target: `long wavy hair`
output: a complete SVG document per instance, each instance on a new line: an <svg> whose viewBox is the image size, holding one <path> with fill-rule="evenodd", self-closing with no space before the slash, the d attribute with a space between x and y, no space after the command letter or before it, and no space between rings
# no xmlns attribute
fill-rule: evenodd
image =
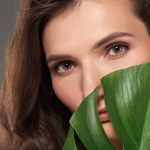
<svg viewBox="0 0 150 150"><path fill-rule="evenodd" d="M52 88L50 74L47 66L44 52L42 44L42 36L43 30L47 22L52 18L58 15L68 7L72 7L77 4L78 0L23 0L21 4L16 22L16 25L8 47L6 53L5 78L1 88L0 111L0 131L1 135L0 140L0 148L3 149L38 150L61 150L63 146L69 126L68 122L71 115L70 111L58 100L54 93ZM133 0L133 11L137 17L141 19L144 23L150 34L150 0Z"/></svg>

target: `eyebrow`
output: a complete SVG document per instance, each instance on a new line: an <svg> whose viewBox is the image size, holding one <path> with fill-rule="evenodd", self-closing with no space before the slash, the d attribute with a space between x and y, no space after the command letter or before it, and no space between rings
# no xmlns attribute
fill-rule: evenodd
<svg viewBox="0 0 150 150"><path fill-rule="evenodd" d="M57 54L55 55L50 55L46 60L47 64L53 61L57 61L68 60L74 60L75 58L70 55L66 54Z"/></svg>
<svg viewBox="0 0 150 150"><path fill-rule="evenodd" d="M93 49L96 49L108 42L120 37L127 36L134 37L131 33L123 32L114 32L110 34L105 37L97 42L93 47ZM69 60L76 59L72 56L67 54L53 54L55 55L50 55L46 60L47 64L53 61Z"/></svg>
<svg viewBox="0 0 150 150"><path fill-rule="evenodd" d="M108 35L96 43L93 47L93 49L96 49L101 46L108 42L113 40L117 38L124 37L122 36L127 36L134 37L131 33L123 32L115 32L113 33L112 33Z"/></svg>

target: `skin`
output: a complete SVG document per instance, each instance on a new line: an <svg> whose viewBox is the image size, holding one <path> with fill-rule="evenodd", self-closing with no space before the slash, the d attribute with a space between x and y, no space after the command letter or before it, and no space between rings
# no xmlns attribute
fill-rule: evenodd
<svg viewBox="0 0 150 150"><path fill-rule="evenodd" d="M87 0L81 2L79 5L69 8L48 22L44 30L43 37L43 41L47 62L51 75L53 89L58 98L73 112L76 110L82 101L97 85L100 79L111 72L146 62L150 62L150 38L146 28L142 21L133 14L131 2L127 0L99 0L95 1ZM102 123L104 129L109 139L118 150L122 149L122 145L109 119ZM98 96L98 104L97 109L100 110L105 108L104 93L102 86L101 87Z"/></svg>

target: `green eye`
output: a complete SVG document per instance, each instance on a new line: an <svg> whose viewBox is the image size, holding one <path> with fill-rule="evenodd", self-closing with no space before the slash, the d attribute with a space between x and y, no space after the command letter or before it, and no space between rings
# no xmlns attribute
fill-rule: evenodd
<svg viewBox="0 0 150 150"><path fill-rule="evenodd" d="M55 68L56 72L63 73L67 72L74 68L75 68L75 66L73 62L69 61L64 61L62 62L61 62L58 64L57 65Z"/></svg>
<svg viewBox="0 0 150 150"><path fill-rule="evenodd" d="M108 51L108 55L112 56L119 55L125 52L129 49L129 46L126 44L119 43L121 44L117 43L119 44L114 44L111 46L109 46Z"/></svg>

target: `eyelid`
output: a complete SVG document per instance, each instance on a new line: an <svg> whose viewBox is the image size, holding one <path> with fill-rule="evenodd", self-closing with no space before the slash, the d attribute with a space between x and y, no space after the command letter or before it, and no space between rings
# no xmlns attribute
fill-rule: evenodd
<svg viewBox="0 0 150 150"><path fill-rule="evenodd" d="M108 44L107 43L106 49L108 49L113 46L118 45L120 44L121 46L121 44L126 46L130 46L130 45L127 41L123 40L117 40L113 41Z"/></svg>
<svg viewBox="0 0 150 150"><path fill-rule="evenodd" d="M68 61L72 61L70 60L61 59L59 60L53 61L50 63L48 65L50 69L54 69L55 67L56 66L57 66L62 63Z"/></svg>

